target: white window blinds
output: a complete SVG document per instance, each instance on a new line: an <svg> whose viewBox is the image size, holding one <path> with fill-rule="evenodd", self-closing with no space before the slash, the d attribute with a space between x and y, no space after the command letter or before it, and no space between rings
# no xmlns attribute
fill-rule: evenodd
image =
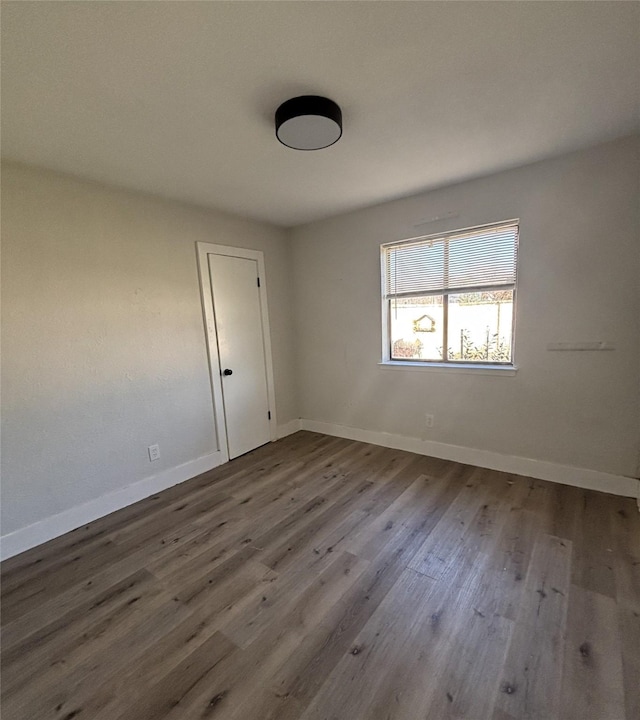
<svg viewBox="0 0 640 720"><path fill-rule="evenodd" d="M518 226L516 221L444 235L402 242L383 246L385 267L384 290L386 298L479 291L494 288L507 288L515 286L518 243Z"/></svg>

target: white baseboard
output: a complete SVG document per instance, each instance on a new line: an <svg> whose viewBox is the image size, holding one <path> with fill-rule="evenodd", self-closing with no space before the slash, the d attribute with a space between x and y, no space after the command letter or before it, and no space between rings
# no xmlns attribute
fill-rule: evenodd
<svg viewBox="0 0 640 720"><path fill-rule="evenodd" d="M277 438L280 439L292 434L300 430L301 428L301 419L295 419L281 425L278 425L277 430Z"/></svg>
<svg viewBox="0 0 640 720"><path fill-rule="evenodd" d="M6 559L61 535L83 525L196 476L221 464L223 460L222 453L216 452L168 469L83 504L76 506L10 533L0 538L0 560Z"/></svg>
<svg viewBox="0 0 640 720"><path fill-rule="evenodd" d="M301 429L407 451L468 464L637 499L640 509L640 481L633 478L526 458L375 431L366 430L313 420L295 419L278 427L278 438L283 438ZM6 559L163 490L190 479L223 463L222 453L213 453L146 478L130 485L0 537L0 560Z"/></svg>
<svg viewBox="0 0 640 720"><path fill-rule="evenodd" d="M303 419L299 422L301 429L407 451L491 469L623 496L635 498L640 498L640 481L634 478L597 471L516 456L504 455L499 453L375 431L366 430L330 423Z"/></svg>

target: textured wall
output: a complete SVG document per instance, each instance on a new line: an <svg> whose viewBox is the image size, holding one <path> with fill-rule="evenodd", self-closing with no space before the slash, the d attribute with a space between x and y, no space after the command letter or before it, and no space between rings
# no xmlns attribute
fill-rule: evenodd
<svg viewBox="0 0 640 720"><path fill-rule="evenodd" d="M6 533L214 451L215 445L212 405L197 270L195 242L201 241L259 249L265 253L271 321L278 420L281 424L297 417L293 384L289 247L282 230L229 216L111 189L8 162L2 169L3 282L2 287L2 533ZM161 461L148 463L147 445L160 443Z"/></svg>
<svg viewBox="0 0 640 720"><path fill-rule="evenodd" d="M584 151L421 195L392 202L298 228L293 233L298 381L301 417L309 419L414 437L629 476L637 474L640 430L639 390L640 348L640 249L638 219L639 137L632 137ZM516 340L517 375L511 377L454 372L449 370L417 371L380 368L381 346L379 245L385 242L512 218L521 218ZM547 343L597 341L614 342L614 352L548 352ZM458 217L415 228L418 222L452 212ZM435 426L428 431L424 415L435 414Z"/></svg>
<svg viewBox="0 0 640 720"><path fill-rule="evenodd" d="M280 425L297 417L410 436L625 475L636 475L638 463L640 346L638 189L640 141L636 136L578 153L298 228L290 233L227 215L112 189L12 163L2 166L2 282L2 530L5 534L211 452L214 448L213 421L194 244L203 241L264 250L267 270L278 420ZM379 244L417 234L464 227L514 217L522 219L516 346L517 374L512 377L432 371L390 370L380 367ZM546 343L605 340L616 344L614 352L562 353L546 351ZM449 211L458 217L416 230L414 224ZM156 441L161 447L161 461L150 465L145 448ZM435 427L425 428L424 413L435 414Z"/></svg>

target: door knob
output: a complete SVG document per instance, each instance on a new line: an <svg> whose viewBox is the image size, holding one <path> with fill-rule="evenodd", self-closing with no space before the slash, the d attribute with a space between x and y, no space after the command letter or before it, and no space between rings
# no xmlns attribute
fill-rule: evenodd
<svg viewBox="0 0 640 720"><path fill-rule="evenodd" d="M228 369L224 369L223 374L225 376L229 376L233 374L233 372L232 370L227 368Z"/></svg>

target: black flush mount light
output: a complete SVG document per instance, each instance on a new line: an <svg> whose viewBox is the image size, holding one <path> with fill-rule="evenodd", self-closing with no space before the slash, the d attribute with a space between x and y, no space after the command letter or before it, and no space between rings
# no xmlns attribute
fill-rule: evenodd
<svg viewBox="0 0 640 720"><path fill-rule="evenodd" d="M275 114L276 136L283 145L297 150L315 150L325 148L333 144L339 140L342 134L342 115L340 107L334 101L318 96L300 96L289 100L280 105Z"/></svg>

